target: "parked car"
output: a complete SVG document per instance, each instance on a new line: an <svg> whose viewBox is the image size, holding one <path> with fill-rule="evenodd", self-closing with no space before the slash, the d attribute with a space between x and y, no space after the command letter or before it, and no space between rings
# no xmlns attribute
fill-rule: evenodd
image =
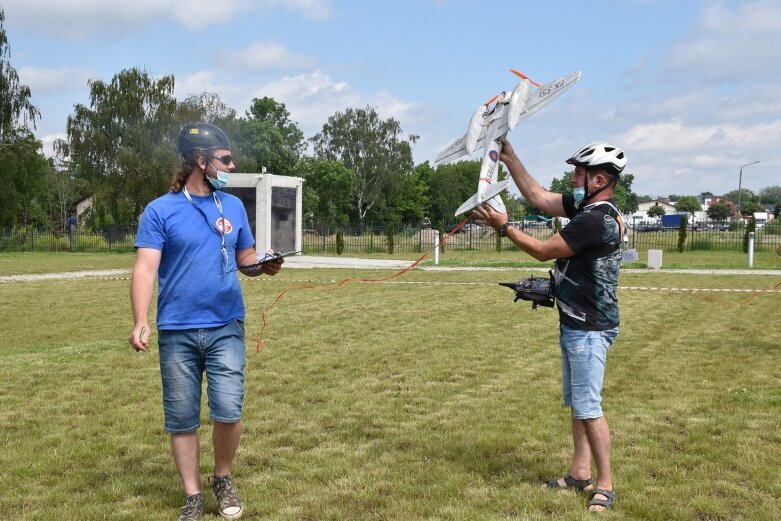
<svg viewBox="0 0 781 521"><path fill-rule="evenodd" d="M466 223L459 231L463 233L471 232L474 233L478 233L482 231L482 227L479 225L472 223Z"/></svg>
<svg viewBox="0 0 781 521"><path fill-rule="evenodd" d="M654 232L661 231L662 229L661 225L657 223L647 223L649 224L644 224L637 227L637 231L642 232Z"/></svg>

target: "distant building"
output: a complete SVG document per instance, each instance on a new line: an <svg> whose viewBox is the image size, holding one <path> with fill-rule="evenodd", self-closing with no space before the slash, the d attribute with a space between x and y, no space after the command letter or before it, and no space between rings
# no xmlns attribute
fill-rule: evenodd
<svg viewBox="0 0 781 521"><path fill-rule="evenodd" d="M656 199L638 204L638 208L631 216L631 221L634 225L641 226L647 224L659 222L659 217L649 217L647 212L652 207L658 204L660 206L665 210L665 214L670 214L676 212L675 206L662 199Z"/></svg>
<svg viewBox="0 0 781 521"><path fill-rule="evenodd" d="M92 208L93 200L91 195L82 198L75 202L74 205L75 214L78 222L83 222L83 217L85 213L89 211Z"/></svg>

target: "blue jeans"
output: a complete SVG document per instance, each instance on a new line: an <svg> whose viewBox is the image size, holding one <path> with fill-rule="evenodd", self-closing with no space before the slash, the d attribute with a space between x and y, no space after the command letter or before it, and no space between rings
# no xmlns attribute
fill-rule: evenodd
<svg viewBox="0 0 781 521"><path fill-rule="evenodd" d="M159 346L165 422L165 430L170 433L185 433L197 430L200 426L200 414L202 378L205 370L207 381L207 393L211 419L218 422L235 423L241 419L244 384L245 353L244 338L244 326L242 321L235 320L222 327L204 329L176 330L159 330Z"/></svg>
<svg viewBox="0 0 781 521"><path fill-rule="evenodd" d="M602 399L601 395L603 384L607 353L618 333L618 328L601 331L592 331L578 330L560 324L560 340L562 359L563 400L566 406L571 406L573 417L578 420L599 418L603 416L601 405Z"/></svg>

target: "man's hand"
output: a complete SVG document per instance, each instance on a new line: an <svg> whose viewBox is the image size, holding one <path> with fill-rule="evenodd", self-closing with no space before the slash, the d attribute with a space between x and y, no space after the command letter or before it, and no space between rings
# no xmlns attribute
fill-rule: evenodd
<svg viewBox="0 0 781 521"><path fill-rule="evenodd" d="M506 139L506 135L500 136L500 141L502 145L502 150L499 157L499 161L505 163L505 165L509 162L513 160L517 161L518 159L516 154L510 142Z"/></svg>
<svg viewBox="0 0 781 521"><path fill-rule="evenodd" d="M263 263L261 266L262 271L267 275L272 276L276 275L280 270L284 262L284 258L279 258L274 260Z"/></svg>
<svg viewBox="0 0 781 521"><path fill-rule="evenodd" d="M270 257L275 253L271 249L262 257L257 254L254 249L250 248L239 253L237 257L238 270L244 275L252 277L264 274L271 276L276 275L284 262L284 258L270 259L264 262L264 258Z"/></svg>
<svg viewBox="0 0 781 521"><path fill-rule="evenodd" d="M132 347L137 351L143 351L145 352L149 344L150 328L147 322L136 323L129 338L129 341Z"/></svg>
<svg viewBox="0 0 781 521"><path fill-rule="evenodd" d="M472 211L475 218L475 222L478 224L486 224L496 229L508 222L509 219L507 214L498 212L488 204L484 204L481 206L477 207Z"/></svg>

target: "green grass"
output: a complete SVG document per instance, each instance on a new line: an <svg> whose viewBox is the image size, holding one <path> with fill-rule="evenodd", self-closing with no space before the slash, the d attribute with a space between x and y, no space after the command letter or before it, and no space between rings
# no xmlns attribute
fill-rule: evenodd
<svg viewBox="0 0 781 521"><path fill-rule="evenodd" d="M383 284L351 283L332 289L342 278L381 278L392 271L287 270L274 278L242 279L247 307L248 355L244 434L233 471L250 519L310 520L423 519L589 519L583 496L539 490L539 482L563 474L570 458L569 413L561 405L556 313L513 302L511 291L494 283L524 276L529 272L413 272ZM617 509L605 519L772 520L781 518L781 420L781 334L778 327L779 293L669 292L621 289L622 331L610 353L604 405L613 433ZM135 357L126 341L131 325L127 280L0 282L0 304L4 312L0 346L0 519L46 520L73 519L174 520L182 501L179 481L168 452L168 436L163 432L156 336L150 353ZM765 289L780 282L771 276L697 276L663 273L622 275L620 286ZM260 334L260 312L283 290L305 283L330 291L293 289L270 311L265 350L257 355L253 347ZM210 430L204 405L202 473L211 471ZM126 264L123 255L90 260L93 267L118 267L108 260ZM206 497L211 519L215 519L213 498Z"/></svg>
<svg viewBox="0 0 781 521"><path fill-rule="evenodd" d="M136 254L102 253L26 252L24 253L0 253L0 275L13 275L94 270L131 268Z"/></svg>

